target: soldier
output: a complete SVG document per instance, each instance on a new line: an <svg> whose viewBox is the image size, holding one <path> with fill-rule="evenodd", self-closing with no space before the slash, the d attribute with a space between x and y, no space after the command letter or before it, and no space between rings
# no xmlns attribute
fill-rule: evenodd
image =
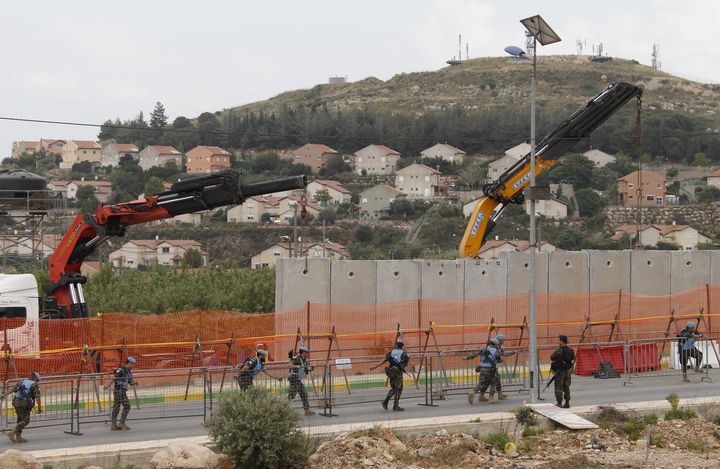
<svg viewBox="0 0 720 469"><path fill-rule="evenodd" d="M385 369L385 373L388 378L389 382L391 388L386 397L381 404L383 409L387 410L390 399L394 397L394 402L393 411L404 411L404 408L399 406L399 402L403 389L403 375L406 367L409 361L409 355L403 350L404 346L404 342L401 338L397 338L395 344L395 348L386 354L384 362L389 363Z"/></svg>
<svg viewBox="0 0 720 469"><path fill-rule="evenodd" d="M309 349L302 345L299 349L299 354L291 359L291 364L289 376L289 391L288 398L291 402L298 393L302 401L304 412L306 416L310 416L315 415L315 412L311 411L309 406L308 396L304 385L302 381L305 375L313 371L314 367L308 365L307 361L309 354Z"/></svg>
<svg viewBox="0 0 720 469"><path fill-rule="evenodd" d="M677 335L678 339L678 350L680 361L682 367L683 379L684 382L690 382L690 381L687 375L687 364L689 359L692 358L695 360L695 371L699 372L701 366L703 355L695 346L696 340L703 336L697 332L695 322L689 321L684 329Z"/></svg>
<svg viewBox="0 0 720 469"><path fill-rule="evenodd" d="M551 356L551 369L554 373L554 389L558 407L570 408L570 397L571 375L575 357L574 351L568 345L568 338L564 335L559 335L559 348L554 351ZM563 403L563 396L565 402Z"/></svg>
<svg viewBox="0 0 720 469"><path fill-rule="evenodd" d="M23 430L30 422L30 418L31 412L37 402L37 409L38 413L42 413L41 394L39 385L40 377L39 373L33 372L28 378L22 381L9 390L4 393L0 399L4 399L9 394L14 393L12 404L15 410L17 417L17 423L14 429L7 434L10 441L14 443L24 443L28 441L21 436Z"/></svg>
<svg viewBox="0 0 720 469"><path fill-rule="evenodd" d="M495 399L497 364L501 359L498 347L499 345L497 338L493 338L484 348L465 357L466 360L470 360L480 356L481 360L479 366L476 367L476 371L480 373L478 385L468 393L468 400L471 405L474 402L475 394L480 393L478 401L486 401L493 405L498 401ZM489 387L489 398L485 398L484 393Z"/></svg>
<svg viewBox="0 0 720 469"><path fill-rule="evenodd" d="M132 369L135 365L136 361L133 357L127 357L125 365L120 367L115 370L113 380L114 387L113 394L113 409L111 415L111 431L126 430L130 430L130 427L125 424L126 419L129 413L131 408L127 393L129 386L135 386L138 384L133 380ZM118 424L117 418L122 404L123 410Z"/></svg>
<svg viewBox="0 0 720 469"><path fill-rule="evenodd" d="M267 360L268 352L263 349L257 349L256 353L256 357L250 357L245 360L243 364L237 366L238 374L236 378L241 390L246 390L253 386L255 377L261 372L262 372L274 379L280 379L265 371L264 366Z"/></svg>
<svg viewBox="0 0 720 469"><path fill-rule="evenodd" d="M502 348L506 337L502 334L497 334L496 338L498 342L499 362L503 361L503 357L514 355L517 352L513 351L504 351ZM498 399L503 400L507 398L506 394L502 393L502 384L500 374L496 366L495 381L495 388L498 394Z"/></svg>

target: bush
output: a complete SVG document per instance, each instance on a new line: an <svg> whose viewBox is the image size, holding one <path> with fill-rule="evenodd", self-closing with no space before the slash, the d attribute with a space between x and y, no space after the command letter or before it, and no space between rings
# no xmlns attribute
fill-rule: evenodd
<svg viewBox="0 0 720 469"><path fill-rule="evenodd" d="M659 419L657 415L658 414L652 413L644 416L643 416L642 420L644 424L648 425L652 425L657 424Z"/></svg>
<svg viewBox="0 0 720 469"><path fill-rule="evenodd" d="M521 406L515 410L514 415L518 423L526 427L534 426L538 424L537 417L531 407L525 406Z"/></svg>
<svg viewBox="0 0 720 469"><path fill-rule="evenodd" d="M511 441L510 437L507 432L500 431L498 432L491 432L485 435L483 439L484 442L491 445L495 448L499 450L504 450L506 444Z"/></svg>
<svg viewBox="0 0 720 469"><path fill-rule="evenodd" d="M543 429L532 426L527 426L529 427L524 428L522 433L522 437L525 438L543 434L545 432Z"/></svg>
<svg viewBox="0 0 720 469"><path fill-rule="evenodd" d="M299 418L297 412L291 408L287 400L274 395L267 389L256 387L245 391L226 392L221 395L217 409L212 413L205 425L218 450L232 458L236 466L249 469L256 468L278 467L282 464L303 464L309 455L309 443L298 427Z"/></svg>
<svg viewBox="0 0 720 469"><path fill-rule="evenodd" d="M642 436L646 426L643 419L632 417L621 427L620 426L620 431L627 436L628 440L635 441L639 439Z"/></svg>
<svg viewBox="0 0 720 469"><path fill-rule="evenodd" d="M670 403L672 409L665 413L665 420L688 420L697 417L697 415L695 411L691 409L679 408L679 397L676 393L672 393L666 396L666 400Z"/></svg>

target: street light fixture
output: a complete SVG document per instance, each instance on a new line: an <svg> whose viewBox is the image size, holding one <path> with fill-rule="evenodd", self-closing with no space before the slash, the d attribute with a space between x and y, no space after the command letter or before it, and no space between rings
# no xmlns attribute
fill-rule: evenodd
<svg viewBox="0 0 720 469"><path fill-rule="evenodd" d="M536 142L535 138L536 130L535 116L536 112L536 98L535 87L537 47L538 42L544 46L562 41L561 39L540 15L537 15L520 20L529 35L533 38L531 80L531 107L530 166L530 189L528 193L530 205L530 246L531 250L529 266L530 272L529 356L529 369L530 399L531 403L535 403L539 400L538 371L537 332L536 264L537 238L536 209L535 205L536 197L535 191L536 183Z"/></svg>

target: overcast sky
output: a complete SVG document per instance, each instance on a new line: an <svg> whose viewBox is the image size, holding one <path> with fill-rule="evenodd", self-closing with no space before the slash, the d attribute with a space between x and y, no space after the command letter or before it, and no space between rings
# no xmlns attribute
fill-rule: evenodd
<svg viewBox="0 0 720 469"><path fill-rule="evenodd" d="M0 116L88 122L101 122L111 117L130 118L141 110L148 114L157 100L163 102L171 119L179 115L189 116L268 98L286 90L311 87L334 75L347 75L351 81L373 76L386 80L397 73L438 69L456 53L458 33L469 43L471 57L501 55L508 44L522 45L524 31L518 19L541 13L564 41L541 49L540 54L574 54L577 39L586 40L588 52L592 44L603 43L608 54L649 64L653 41L660 43L663 69L703 81L720 82L720 54L712 37L720 14L720 2L711 0L567 1L396 0L172 1L125 0L113 3L93 1L52 1L7 1L0 3L0 41L3 53L0 81ZM44 138L95 139L97 129L0 121L0 156L9 155L12 141Z"/></svg>

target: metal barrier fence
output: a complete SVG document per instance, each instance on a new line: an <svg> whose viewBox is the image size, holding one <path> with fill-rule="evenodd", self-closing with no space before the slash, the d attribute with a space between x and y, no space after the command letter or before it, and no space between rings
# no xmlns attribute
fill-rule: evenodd
<svg viewBox="0 0 720 469"><path fill-rule="evenodd" d="M221 394L239 389L241 384L237 370L231 366L211 366L163 370L134 370L133 377L139 386L130 388L128 395L132 407L128 421L188 417L206 417L213 411ZM380 403L389 391L382 355L346 358L314 359L308 362L314 368L304 379L310 406L323 416L335 416L339 409L367 403ZM42 378L41 385L43 414L33 413L29 428L64 427L67 433L81 435L83 426L89 424L108 424L111 420L114 381L112 375L95 373ZM677 351L677 338L621 342L574 344L577 360L574 374L602 379L625 377L624 385L639 377L682 375L681 359ZM419 405L437 407L450 396L466 394L478 384L478 374L475 369L480 359L467 360L469 349L438 352L410 353L410 363L404 376L403 401L415 401ZM505 352L515 352L505 357L498 369L503 393L523 393L529 390L527 367L528 354L526 349L507 348ZM283 362L268 363L262 372L255 377L253 385L268 388L275 394L287 396L289 391L288 364ZM698 371L702 381L710 380L708 364L718 362L715 342L703 339L697 344L704 357ZM0 426L6 430L14 426L15 414L11 394L0 402ZM549 358L553 347L541 346L539 350L540 375L538 385L549 376ZM304 404L297 398L291 402L292 408L301 409ZM692 357L688 372L694 374L697 357ZM4 383L6 389L10 389L21 380L11 380Z"/></svg>

